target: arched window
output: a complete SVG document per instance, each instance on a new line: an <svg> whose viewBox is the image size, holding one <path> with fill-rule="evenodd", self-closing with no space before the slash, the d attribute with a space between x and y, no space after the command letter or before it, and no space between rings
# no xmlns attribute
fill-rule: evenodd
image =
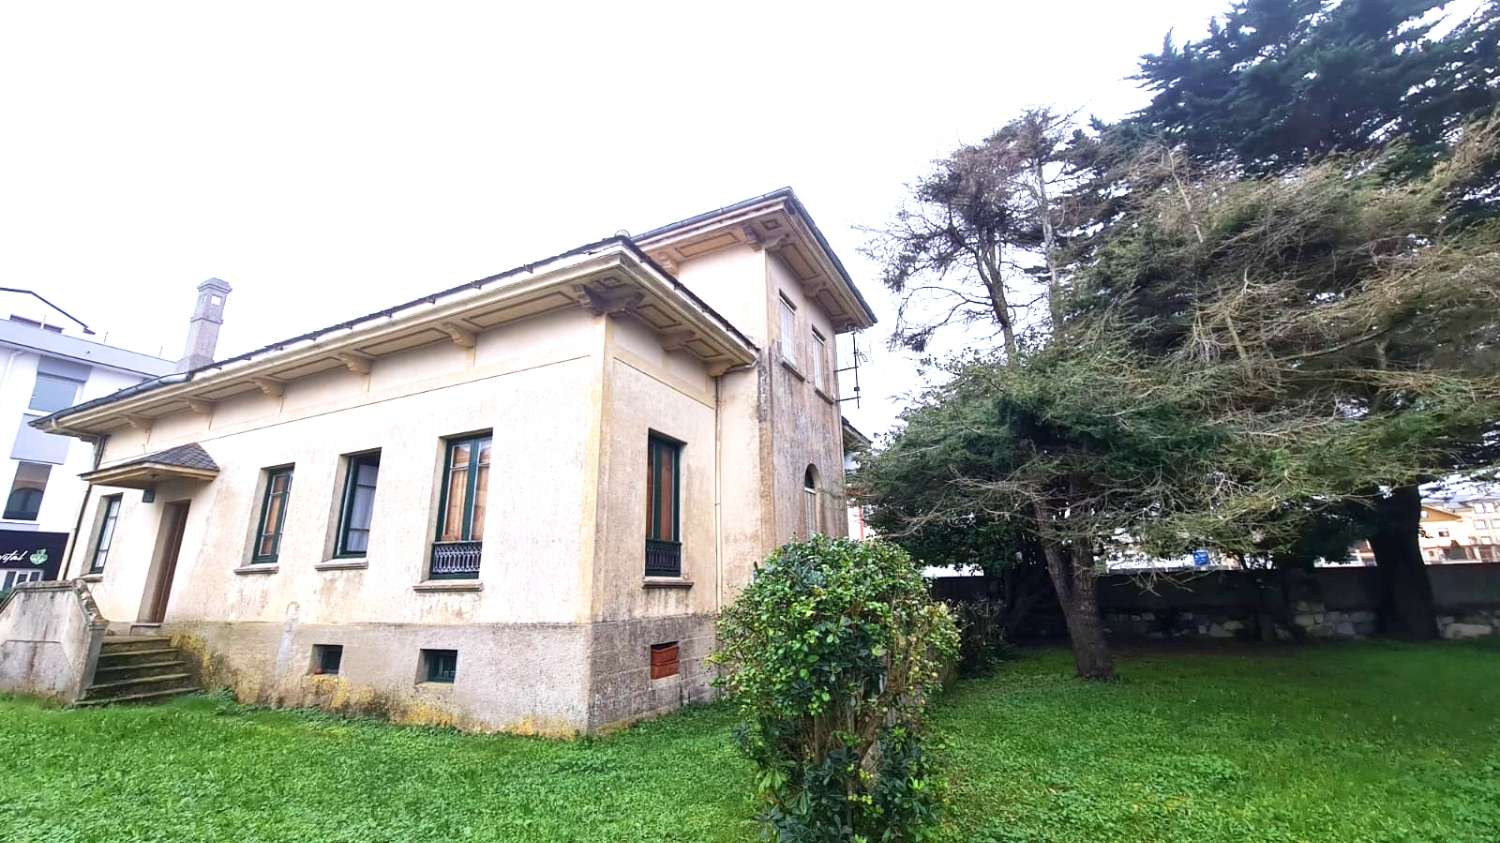
<svg viewBox="0 0 1500 843"><path fill-rule="evenodd" d="M35 520L38 516L40 504L43 496L42 491L30 488L14 490L9 496L5 510L5 518L19 520Z"/></svg>
<svg viewBox="0 0 1500 843"><path fill-rule="evenodd" d="M819 476L817 468L811 464L805 469L804 480L804 536L810 536L815 533L821 532L821 526L819 514L818 487Z"/></svg>

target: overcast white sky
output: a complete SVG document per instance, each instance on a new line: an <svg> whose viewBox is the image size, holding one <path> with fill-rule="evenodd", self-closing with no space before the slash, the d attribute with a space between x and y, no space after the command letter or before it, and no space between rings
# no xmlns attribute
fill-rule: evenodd
<svg viewBox="0 0 1500 843"><path fill-rule="evenodd" d="M800 3L572 4L346 3L13 3L0 10L0 277L4 285L36 288L124 347L178 357L198 281L217 275L233 285L218 353L223 357L554 253L625 228L636 232L784 185L795 188L883 320L860 340L873 354L862 370L866 401L845 413L869 433L886 430L916 377L912 360L883 348L895 312L852 227L882 223L929 161L962 142L978 140L1025 106L1048 104L1114 118L1145 102L1126 77L1169 29L1196 38L1228 0L1196 0L852 4Z"/></svg>

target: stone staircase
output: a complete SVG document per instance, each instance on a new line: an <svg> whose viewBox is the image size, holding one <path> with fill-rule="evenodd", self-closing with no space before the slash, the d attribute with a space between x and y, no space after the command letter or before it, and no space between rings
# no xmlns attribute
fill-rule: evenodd
<svg viewBox="0 0 1500 843"><path fill-rule="evenodd" d="M109 636L104 639L91 682L75 705L80 707L105 705L118 703L157 702L200 690L187 670L180 654L167 636L141 635Z"/></svg>

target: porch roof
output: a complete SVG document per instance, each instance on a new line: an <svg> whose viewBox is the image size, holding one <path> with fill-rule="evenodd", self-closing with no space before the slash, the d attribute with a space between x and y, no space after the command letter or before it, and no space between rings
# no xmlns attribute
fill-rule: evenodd
<svg viewBox="0 0 1500 843"><path fill-rule="evenodd" d="M219 468L210 455L197 443L188 443L85 473L79 476L90 484L139 489L151 488L163 481L181 479L207 481L217 476Z"/></svg>

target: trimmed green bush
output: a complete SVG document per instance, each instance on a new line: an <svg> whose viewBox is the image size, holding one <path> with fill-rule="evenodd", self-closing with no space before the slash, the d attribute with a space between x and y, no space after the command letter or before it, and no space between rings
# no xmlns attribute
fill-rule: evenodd
<svg viewBox="0 0 1500 843"><path fill-rule="evenodd" d="M778 548L717 624L720 650L713 659L727 670L720 681L745 720L735 734L738 745L757 767L756 788L767 807L762 817L772 838L787 843L834 841L911 841L925 838L943 798L924 739L924 711L929 697L939 686L942 666L957 655L958 632L946 607L932 599L917 567L904 551L892 544L815 537Z"/></svg>

